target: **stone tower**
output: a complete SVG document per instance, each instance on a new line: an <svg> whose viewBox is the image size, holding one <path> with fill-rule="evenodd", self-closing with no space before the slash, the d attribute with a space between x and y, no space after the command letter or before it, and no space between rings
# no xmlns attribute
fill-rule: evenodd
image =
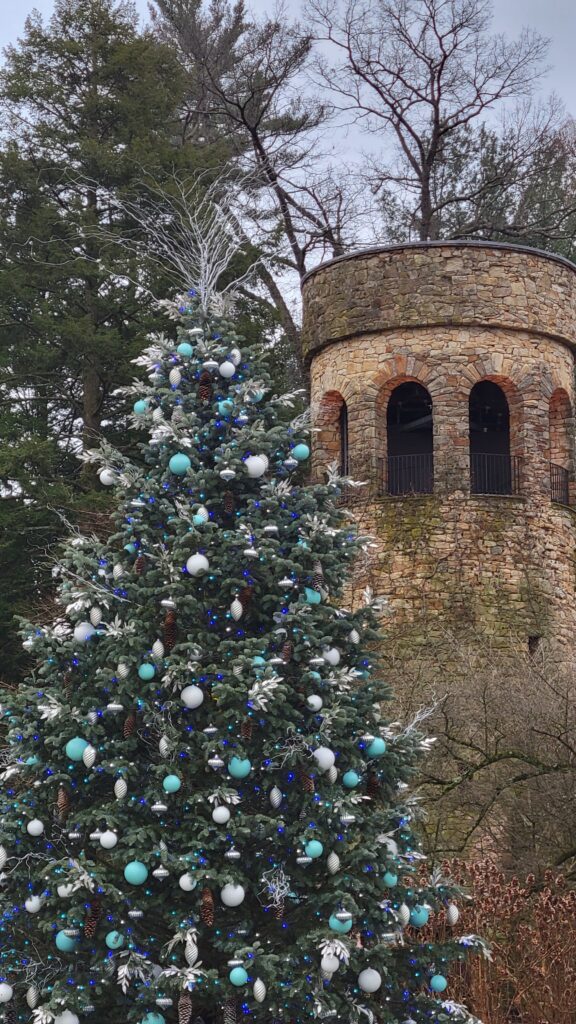
<svg viewBox="0 0 576 1024"><path fill-rule="evenodd" d="M342 499L363 530L373 535L377 546L358 568L356 587L369 583L387 602L387 630L420 643L443 632L476 632L498 641L512 638L532 652L546 639L576 650L576 525L573 448L574 369L576 346L576 265L538 250L494 243L440 241L370 249L323 264L310 273L303 283L305 352L310 368L314 434L313 471L317 477L333 462L366 487L344 490Z"/></svg>

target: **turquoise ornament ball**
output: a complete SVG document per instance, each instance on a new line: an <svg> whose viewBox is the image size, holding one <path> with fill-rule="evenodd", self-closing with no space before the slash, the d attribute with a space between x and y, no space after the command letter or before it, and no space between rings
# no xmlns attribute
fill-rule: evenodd
<svg viewBox="0 0 576 1024"><path fill-rule="evenodd" d="M65 747L65 751L68 758L73 761L81 761L84 751L89 745L88 741L80 737L75 737L68 741Z"/></svg>
<svg viewBox="0 0 576 1024"><path fill-rule="evenodd" d="M447 979L441 974L436 974L431 977L430 982L430 988L433 992L440 993L444 992L446 990L448 983Z"/></svg>
<svg viewBox="0 0 576 1024"><path fill-rule="evenodd" d="M429 917L429 912L427 908L420 905L415 905L410 912L410 924L417 928L423 927L428 923Z"/></svg>
<svg viewBox="0 0 576 1024"><path fill-rule="evenodd" d="M206 521L205 517L196 513L192 518L193 525L199 527L204 525Z"/></svg>
<svg viewBox="0 0 576 1024"><path fill-rule="evenodd" d="M229 974L229 979L232 984L237 987L240 987L246 984L248 980L248 974L244 968L237 966L232 969Z"/></svg>
<svg viewBox="0 0 576 1024"><path fill-rule="evenodd" d="M303 443L299 443L293 448L290 453L292 457L299 461L304 461L310 457L310 451L309 446Z"/></svg>
<svg viewBox="0 0 576 1024"><path fill-rule="evenodd" d="M309 587L305 587L305 599L307 603L312 604L319 604L321 601L321 596L320 592Z"/></svg>
<svg viewBox="0 0 576 1024"><path fill-rule="evenodd" d="M57 932L55 942L59 951L64 952L72 952L76 947L76 939L65 934L64 930Z"/></svg>
<svg viewBox="0 0 576 1024"><path fill-rule="evenodd" d="M255 404L259 402L263 399L264 395L264 390L255 390L248 396L248 400L252 403Z"/></svg>
<svg viewBox="0 0 576 1024"><path fill-rule="evenodd" d="M124 875L125 879L129 884L136 885L144 884L148 877L148 870L142 862L136 860L128 863L124 870Z"/></svg>
<svg viewBox="0 0 576 1024"><path fill-rule="evenodd" d="M139 666L138 671L138 676L144 681L148 681L155 677L155 666L149 663L144 663Z"/></svg>
<svg viewBox="0 0 576 1024"><path fill-rule="evenodd" d="M137 550L136 544L132 542L130 542L125 545L124 546L124 550L129 554L135 554Z"/></svg>
<svg viewBox="0 0 576 1024"><path fill-rule="evenodd" d="M252 660L252 662L253 666L259 668L264 667L266 663L264 658L260 656L254 656Z"/></svg>
<svg viewBox="0 0 576 1024"><path fill-rule="evenodd" d="M384 740L379 737L375 737L371 742L367 748L367 754L371 757L378 757L383 755L386 751L386 744Z"/></svg>
<svg viewBox="0 0 576 1024"><path fill-rule="evenodd" d="M166 1024L165 1017L161 1013L155 1012L149 1012L142 1019L141 1024Z"/></svg>
<svg viewBox="0 0 576 1024"><path fill-rule="evenodd" d="M240 779L247 777L250 772L252 767L251 762L247 759L241 759L237 757L233 757L228 764L228 771L233 778Z"/></svg>
<svg viewBox="0 0 576 1024"><path fill-rule="evenodd" d="M347 921L339 921L337 917L334 914L329 917L329 925L330 929L336 932L343 934L349 932L352 928L353 923L351 919Z"/></svg>
<svg viewBox="0 0 576 1024"><path fill-rule="evenodd" d="M163 781L163 789L168 793L172 793L176 792L180 789L182 784L180 779L176 774L172 774L165 777Z"/></svg>
<svg viewBox="0 0 576 1024"><path fill-rule="evenodd" d="M305 844L305 851L306 855L314 859L315 859L321 856L323 852L323 844L319 841L314 839L309 841Z"/></svg>
<svg viewBox="0 0 576 1024"><path fill-rule="evenodd" d="M140 399L135 402L133 406L133 410L135 414L140 415L144 415L148 410L148 401L145 399Z"/></svg>
<svg viewBox="0 0 576 1024"><path fill-rule="evenodd" d="M177 453L171 457L169 461L169 470L175 475L180 476L185 474L191 466L191 462L188 456L184 453Z"/></svg>
<svg viewBox="0 0 576 1024"><path fill-rule="evenodd" d="M40 764L40 759L37 755L33 755L29 757L28 757L25 762L26 766L35 766L39 764Z"/></svg>
<svg viewBox="0 0 576 1024"><path fill-rule="evenodd" d="M233 411L233 402L228 399L226 399L219 402L217 407L220 415L227 415Z"/></svg>
<svg viewBox="0 0 576 1024"><path fill-rule="evenodd" d="M176 352L180 355L186 358L190 358L193 354L193 349L192 345L187 342L183 342L178 345Z"/></svg>
<svg viewBox="0 0 576 1024"><path fill-rule="evenodd" d="M115 930L108 932L105 938L106 945L109 949L114 950L122 948L124 944L124 938L123 934Z"/></svg>
<svg viewBox="0 0 576 1024"><path fill-rule="evenodd" d="M382 877L382 881L386 887L395 887L398 881L398 877L395 873L390 871L386 871Z"/></svg>
<svg viewBox="0 0 576 1024"><path fill-rule="evenodd" d="M360 780L360 776L354 770L349 770L343 775L342 780L343 784L345 788L352 789L359 785Z"/></svg>

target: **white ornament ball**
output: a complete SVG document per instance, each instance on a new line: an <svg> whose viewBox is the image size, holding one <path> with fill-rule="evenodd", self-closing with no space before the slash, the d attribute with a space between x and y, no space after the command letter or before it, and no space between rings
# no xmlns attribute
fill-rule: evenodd
<svg viewBox="0 0 576 1024"><path fill-rule="evenodd" d="M6 1003L12 998L13 994L13 990L11 986L7 983L0 983L0 1003Z"/></svg>
<svg viewBox="0 0 576 1024"><path fill-rule="evenodd" d="M103 486L113 486L116 482L118 478L112 470L106 468L101 470L99 474L99 480Z"/></svg>
<svg viewBox="0 0 576 1024"><path fill-rule="evenodd" d="M38 896L31 896L26 900L24 906L28 913L34 914L39 912L42 906L42 899Z"/></svg>
<svg viewBox="0 0 576 1024"><path fill-rule="evenodd" d="M188 573L192 576L199 576L205 574L209 568L209 562L205 555L197 553L188 558L186 565Z"/></svg>
<svg viewBox="0 0 576 1024"><path fill-rule="evenodd" d="M320 965L322 970L330 974L336 973L340 965L339 959L333 954L327 953L322 956Z"/></svg>
<svg viewBox="0 0 576 1024"><path fill-rule="evenodd" d="M116 780L114 787L114 792L116 799L120 800L125 798L128 792L128 786L126 782L122 777Z"/></svg>
<svg viewBox="0 0 576 1024"><path fill-rule="evenodd" d="M454 926L458 922L460 914L458 908L454 903L449 903L447 908L446 915L447 921L450 926Z"/></svg>
<svg viewBox="0 0 576 1024"><path fill-rule="evenodd" d="M34 1009L37 1007L39 1000L40 994L39 990L36 985L31 984L27 990L25 999L30 1009Z"/></svg>
<svg viewBox="0 0 576 1024"><path fill-rule="evenodd" d="M330 874L336 874L340 869L340 859L336 853L333 851L328 855L327 862L327 867Z"/></svg>
<svg viewBox="0 0 576 1024"><path fill-rule="evenodd" d="M230 811L226 806L222 805L215 808L212 813L212 817L214 821L219 824L223 824L227 823L230 819Z"/></svg>
<svg viewBox="0 0 576 1024"><path fill-rule="evenodd" d="M196 888L197 882L191 874L188 872L179 877L179 885L182 890L186 892L189 892Z"/></svg>
<svg viewBox="0 0 576 1024"><path fill-rule="evenodd" d="M44 826L43 822L38 819L33 819L27 823L27 830L28 834L34 837L37 837L43 834L44 830Z"/></svg>
<svg viewBox="0 0 576 1024"><path fill-rule="evenodd" d="M363 992L374 993L379 989L382 983L381 975L375 970L371 968L367 968L360 973L358 977L358 983Z"/></svg>
<svg viewBox="0 0 576 1024"><path fill-rule="evenodd" d="M78 642L86 642L94 633L94 627L91 622L80 622L75 626L73 635L75 640Z"/></svg>
<svg viewBox="0 0 576 1024"><path fill-rule="evenodd" d="M112 849L116 846L118 842L118 838L117 834L110 830L105 830L100 837L100 844L103 848L108 850Z"/></svg>
<svg viewBox="0 0 576 1024"><path fill-rule="evenodd" d="M257 978L254 983L253 988L253 992L255 1000L260 1003L263 1002L266 997L267 991L265 983L259 978Z"/></svg>
<svg viewBox="0 0 576 1024"><path fill-rule="evenodd" d="M54 1024L80 1024L79 1019L76 1014L68 1010L66 1010L54 1018Z"/></svg>
<svg viewBox="0 0 576 1024"><path fill-rule="evenodd" d="M317 712L322 708L323 704L322 698L319 695L313 694L308 697L306 702L308 706L312 711Z"/></svg>
<svg viewBox="0 0 576 1024"><path fill-rule="evenodd" d="M223 904L228 907L235 907L240 905L245 899L245 891L242 885L231 883L227 883L222 889L220 893L220 897Z"/></svg>
<svg viewBox="0 0 576 1024"><path fill-rule="evenodd" d="M397 913L398 919L400 924L404 926L408 925L410 918L410 908L404 903L402 903L399 908Z"/></svg>
<svg viewBox="0 0 576 1024"><path fill-rule="evenodd" d="M195 685L189 685L182 690L180 695L181 699L185 706L191 709L194 709L198 707L203 703L204 695L202 689Z"/></svg>
<svg viewBox="0 0 576 1024"><path fill-rule="evenodd" d="M249 456L244 463L249 476L255 478L261 477L266 472L267 466L267 461L264 457L257 455L253 456Z"/></svg>
<svg viewBox="0 0 576 1024"><path fill-rule="evenodd" d="M283 797L281 791L278 786L274 786L270 792L269 796L272 807L276 809L281 805Z"/></svg>
<svg viewBox="0 0 576 1024"><path fill-rule="evenodd" d="M335 756L334 752L325 746L317 747L313 752L313 755L321 771L326 771L335 765Z"/></svg>
<svg viewBox="0 0 576 1024"><path fill-rule="evenodd" d="M73 884L62 884L57 886L57 893L60 898L67 898L71 896L74 892L74 888Z"/></svg>
<svg viewBox="0 0 576 1024"><path fill-rule="evenodd" d="M7 851L4 846L0 845L0 870L2 870L6 864L8 857Z"/></svg>
<svg viewBox="0 0 576 1024"><path fill-rule="evenodd" d="M323 657L326 662L332 666L336 666L340 663L341 657L339 650L336 648L329 648L323 651Z"/></svg>
<svg viewBox="0 0 576 1024"><path fill-rule="evenodd" d="M99 626L102 620L103 614L100 608L95 606L91 608L89 615L90 620L91 624L95 627Z"/></svg>
<svg viewBox="0 0 576 1024"><path fill-rule="evenodd" d="M82 759L84 764L87 768L91 768L95 763L97 754L96 750L93 746L89 745L83 750Z"/></svg>
<svg viewBox="0 0 576 1024"><path fill-rule="evenodd" d="M218 366L218 370L221 376L225 378L231 378L234 374L236 370L235 364L231 360L227 360Z"/></svg>
<svg viewBox="0 0 576 1024"><path fill-rule="evenodd" d="M242 604L236 596L233 600L230 606L230 610L232 617L237 622L241 617L243 613L243 608Z"/></svg>

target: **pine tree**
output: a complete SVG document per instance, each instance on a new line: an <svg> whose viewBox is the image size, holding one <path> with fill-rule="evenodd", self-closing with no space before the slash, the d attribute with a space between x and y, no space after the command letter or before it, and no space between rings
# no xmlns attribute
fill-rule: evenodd
<svg viewBox="0 0 576 1024"><path fill-rule="evenodd" d="M99 464L101 481L115 489L118 508L115 532L105 544L76 534L66 546L58 567L61 616L48 627L24 627L37 666L7 710L0 860L4 886L0 996L13 1011L35 1006L34 1021L74 1024L90 1017L116 1022L233 1024L245 1014L255 1021L304 1023L312 1018L390 1022L473 1021L464 1009L442 999L451 962L464 957L463 939L435 943L424 930L431 914L445 912L452 927L457 919L454 888L437 874L425 882L407 787L425 743L413 728L396 728L382 714L390 693L373 654L378 637L372 600L353 613L338 605L343 580L361 545L336 505L337 483L307 486L301 468L310 454L300 419L292 420L292 396L274 396L263 348L247 347L230 320L203 312L192 294L179 306L177 341L160 335L136 361L150 376L126 389L134 402L133 424L149 434L134 461L107 445L84 457ZM481 948L481 940L468 936L464 944Z"/></svg>

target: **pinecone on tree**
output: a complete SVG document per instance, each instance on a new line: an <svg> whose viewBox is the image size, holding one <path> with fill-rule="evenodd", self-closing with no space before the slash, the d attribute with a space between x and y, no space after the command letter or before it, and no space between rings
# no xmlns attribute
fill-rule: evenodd
<svg viewBox="0 0 576 1024"><path fill-rule="evenodd" d="M236 1024L237 1020L237 1015L236 1000L232 998L226 1000L223 1009L223 1024Z"/></svg>
<svg viewBox="0 0 576 1024"><path fill-rule="evenodd" d="M135 711L131 710L128 714L124 722L123 729L123 738L126 739L133 735L136 729L137 721L137 717Z"/></svg>
<svg viewBox="0 0 576 1024"><path fill-rule="evenodd" d="M57 796L57 805L58 815L61 822L65 822L68 816L70 808L70 796L68 790L63 786L59 786Z"/></svg>
<svg viewBox="0 0 576 1024"><path fill-rule="evenodd" d="M243 607L244 611L247 609L253 597L254 592L254 588L251 586L246 586L241 588L239 592L239 599Z"/></svg>
<svg viewBox="0 0 576 1024"><path fill-rule="evenodd" d="M324 583L324 576L322 566L320 561L316 561L313 566L313 585L315 590L320 591L322 590Z"/></svg>
<svg viewBox="0 0 576 1024"><path fill-rule="evenodd" d="M374 774L370 774L367 780L366 789L366 794L371 798L375 798L379 794L380 788L380 783L378 777Z"/></svg>
<svg viewBox="0 0 576 1024"><path fill-rule="evenodd" d="M253 730L253 722L251 718L247 718L242 721L240 728L240 735L243 740L247 741L252 738Z"/></svg>
<svg viewBox="0 0 576 1024"><path fill-rule="evenodd" d="M287 640L284 644L282 648L282 657L285 663L289 662L292 658L293 654L293 644L291 640Z"/></svg>
<svg viewBox="0 0 576 1024"><path fill-rule="evenodd" d="M146 568L146 559L144 555L140 554L137 558L134 564L134 569L137 575L142 575Z"/></svg>
<svg viewBox="0 0 576 1024"><path fill-rule="evenodd" d="M180 996L178 1003L178 1024L189 1024L192 1013L192 1001L190 993L188 991L184 991Z"/></svg>
<svg viewBox="0 0 576 1024"><path fill-rule="evenodd" d="M285 905L283 898L275 905L274 910L274 916L277 921L281 921L284 919Z"/></svg>
<svg viewBox="0 0 576 1024"><path fill-rule="evenodd" d="M4 1024L18 1024L18 1012L16 1006L12 1000L9 1004L5 1005L3 1016Z"/></svg>
<svg viewBox="0 0 576 1024"><path fill-rule="evenodd" d="M212 388L212 381L210 373L207 371L203 371L199 379L198 396L201 402L209 402L212 396L213 389Z"/></svg>
<svg viewBox="0 0 576 1024"><path fill-rule="evenodd" d="M203 923L208 927L214 926L214 900L212 892L208 887L204 887L201 892L200 915Z"/></svg>
<svg viewBox="0 0 576 1024"><path fill-rule="evenodd" d="M230 516L233 514L235 506L234 497L231 491L226 491L223 496L223 508L225 515Z"/></svg>
<svg viewBox="0 0 576 1024"><path fill-rule="evenodd" d="M312 795L315 791L314 781L312 777L307 773L305 769L301 767L299 770L299 779L301 787L304 792Z"/></svg>
<svg viewBox="0 0 576 1024"><path fill-rule="evenodd" d="M163 639L166 652L170 652L176 643L177 633L177 620L175 611L171 609L166 612L163 625Z"/></svg>
<svg viewBox="0 0 576 1024"><path fill-rule="evenodd" d="M96 898L90 902L87 918L86 916L84 927L84 933L85 937L91 939L94 935L102 912L100 899Z"/></svg>

